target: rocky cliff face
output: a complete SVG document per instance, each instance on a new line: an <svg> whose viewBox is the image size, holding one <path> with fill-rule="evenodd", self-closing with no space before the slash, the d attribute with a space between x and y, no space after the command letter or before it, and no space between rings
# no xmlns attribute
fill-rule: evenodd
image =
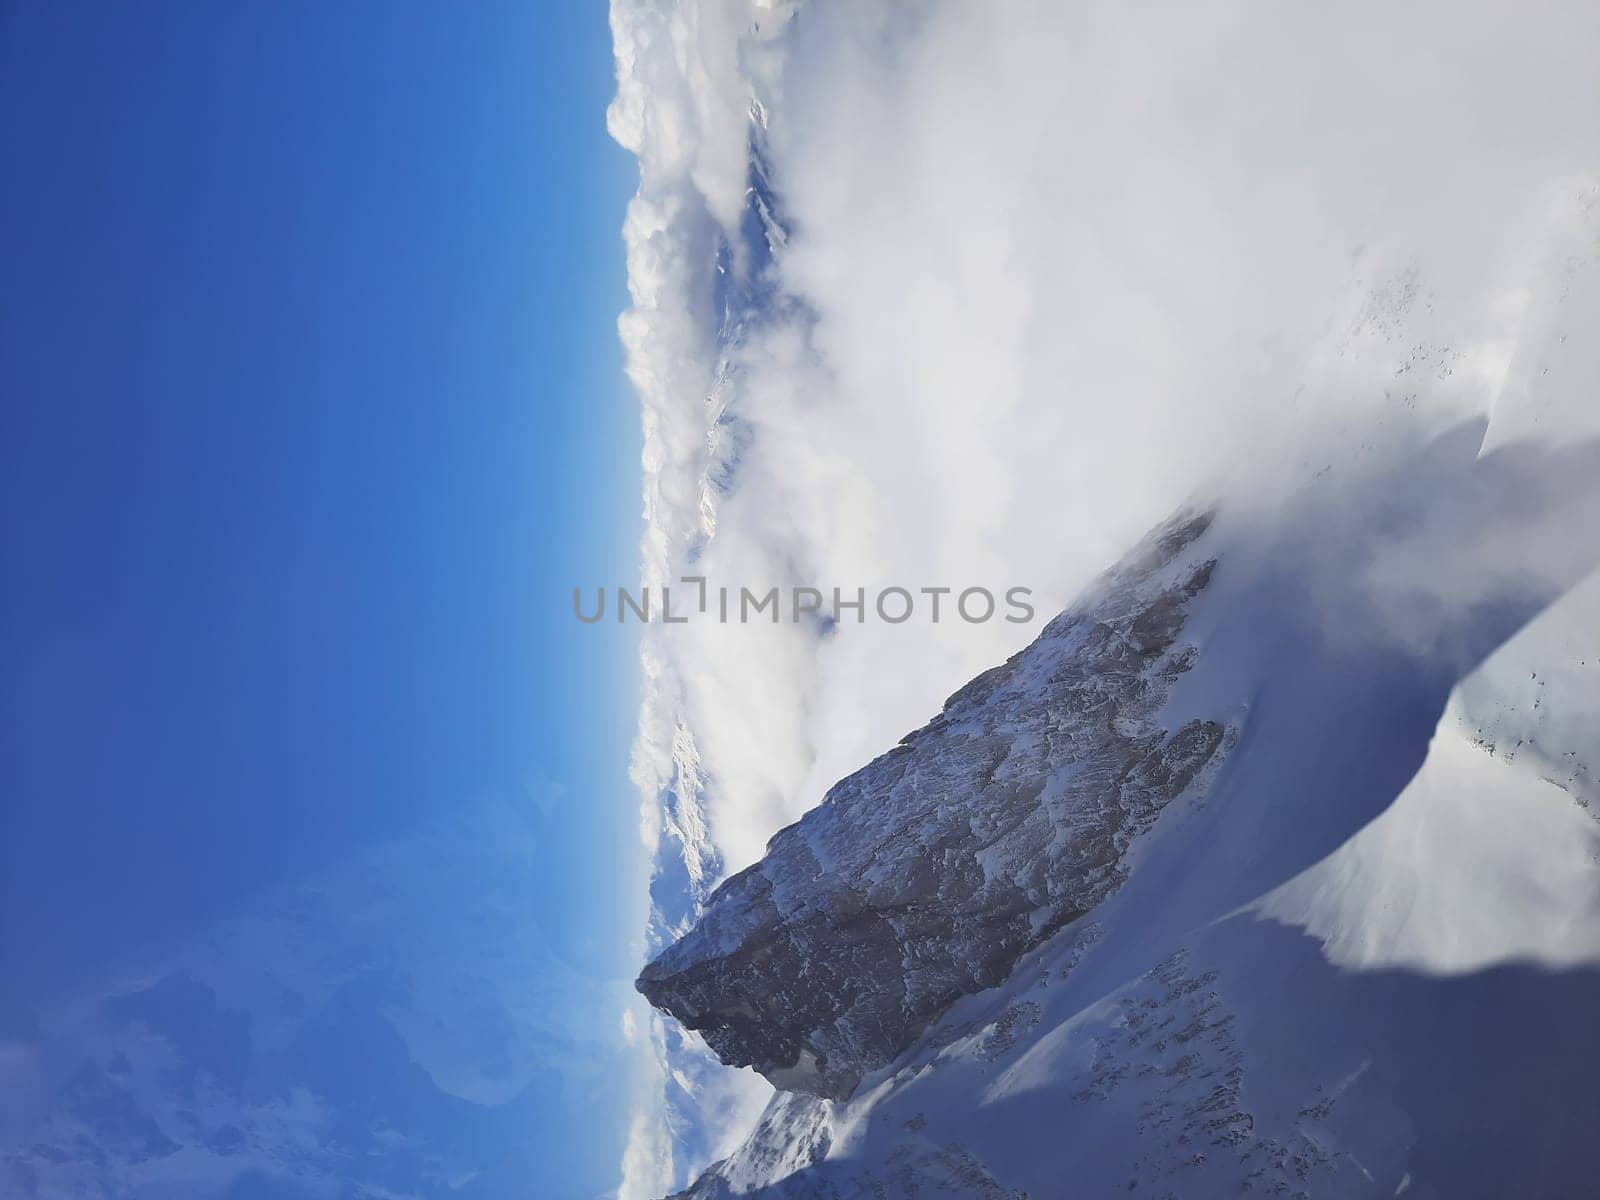
<svg viewBox="0 0 1600 1200"><path fill-rule="evenodd" d="M726 1063L752 1066L780 1088L834 1098L849 1096L863 1075L890 1062L959 998L1000 983L1021 957L1112 894L1127 877L1128 848L1166 806L1190 788L1201 788L1230 741L1223 719L1195 718L1168 727L1159 712L1196 653L1182 638L1190 605L1207 587L1218 565L1204 550L1210 514L1185 514L1164 525L1022 652L957 692L933 721L830 790L821 805L771 839L766 859L729 879L714 893L698 926L649 965L636 984L649 1000L698 1032Z"/></svg>

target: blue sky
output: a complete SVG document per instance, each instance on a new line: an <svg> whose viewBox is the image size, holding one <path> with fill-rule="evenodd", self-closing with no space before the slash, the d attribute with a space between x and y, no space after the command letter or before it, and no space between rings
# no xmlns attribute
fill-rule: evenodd
<svg viewBox="0 0 1600 1200"><path fill-rule="evenodd" d="M6 967L0 1033L128 945L184 938L273 885L440 818L486 794L551 801L536 914L561 956L595 977L627 976L637 914L631 894L637 803L625 774L634 715L633 646L620 630L579 627L569 614L573 584L626 581L636 573L638 418L621 369L613 320L626 301L619 229L634 164L604 133L613 69L603 5L318 3L10 6L0 13L0 483L5 503L0 682L0 935Z"/></svg>

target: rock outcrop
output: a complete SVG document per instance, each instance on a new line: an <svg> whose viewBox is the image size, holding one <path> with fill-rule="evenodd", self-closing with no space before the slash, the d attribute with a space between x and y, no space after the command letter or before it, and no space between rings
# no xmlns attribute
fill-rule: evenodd
<svg viewBox="0 0 1600 1200"><path fill-rule="evenodd" d="M1166 728L1159 715L1174 683L1195 661L1182 636L1191 605L1207 588L1218 563L1203 552L1211 515L1190 513L1162 526L1021 652L952 695L936 719L833 788L817 808L772 838L765 859L730 878L713 894L697 927L646 967L636 985L649 1000L701 1034L725 1063L752 1066L782 1089L832 1098L848 1097L863 1075L889 1063L958 999L1001 982L1021 957L1112 894L1126 878L1128 849L1174 798L1203 783L1230 741L1223 721L1198 717Z"/></svg>

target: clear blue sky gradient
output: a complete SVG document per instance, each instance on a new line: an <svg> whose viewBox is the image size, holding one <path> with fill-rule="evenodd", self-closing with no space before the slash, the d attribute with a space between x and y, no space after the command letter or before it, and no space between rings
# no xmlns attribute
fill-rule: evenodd
<svg viewBox="0 0 1600 1200"><path fill-rule="evenodd" d="M487 793L561 785L539 917L568 957L594 974L627 974L637 803L625 776L635 706L633 646L620 631L580 628L569 613L572 585L625 582L636 574L638 425L616 346L615 317L626 301L619 229L634 167L603 131L613 72L602 3L341 3L29 4L0 8L0 480L5 510L0 625L0 946L5 964L0 1029L119 946L185 935L274 884Z"/></svg>

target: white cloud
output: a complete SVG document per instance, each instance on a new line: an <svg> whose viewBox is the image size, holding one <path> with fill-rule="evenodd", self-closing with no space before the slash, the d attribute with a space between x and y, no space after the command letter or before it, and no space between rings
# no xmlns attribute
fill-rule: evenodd
<svg viewBox="0 0 1600 1200"><path fill-rule="evenodd" d="M659 1200L673 1185L673 1148L669 1128L656 1110L657 1101L640 1103L632 1118L622 1165L622 1180L617 1194L619 1200Z"/></svg>
<svg viewBox="0 0 1600 1200"><path fill-rule="evenodd" d="M614 2L620 85L610 127L640 157L641 185L625 226L633 306L620 325L645 429L645 581L692 573L732 586L1030 585L1041 622L1150 525L1198 490L1269 502L1292 483L1408 429L1414 438L1492 411L1491 440L1597 432L1595 356L1563 335L1593 329L1600 122L1600 10L1587 3L1284 6L1263 1L1182 5L808 4ZM928 718L951 690L1027 641L1030 627L917 622L842 626L825 640L796 625L654 627L645 640L645 693L635 766L651 845L663 832L656 798L686 763L705 784L694 800L726 871L753 862L769 835L816 803L828 786ZM716 253L720 239L737 245L752 110L758 113L790 233L772 269L784 301L730 339L718 340ZM731 489L713 484L734 459Z"/></svg>

